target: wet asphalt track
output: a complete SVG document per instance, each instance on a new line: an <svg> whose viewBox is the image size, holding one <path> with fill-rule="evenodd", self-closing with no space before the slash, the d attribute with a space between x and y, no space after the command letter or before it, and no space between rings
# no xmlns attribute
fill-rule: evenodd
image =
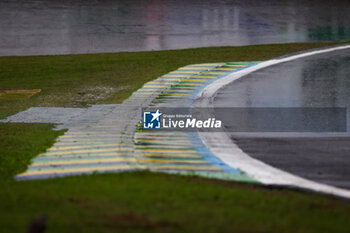
<svg viewBox="0 0 350 233"><path fill-rule="evenodd" d="M350 28L348 23L350 19L349 11L350 5L347 0L327 1L328 0L310 1L286 0L282 1L274 0L215 0L205 0L201 1L191 0L148 1L136 0L132 1L116 0L92 1L77 0L73 1L52 0L48 1L34 0L1 0L0 5L0 56L86 53L163 50L213 46L232 46L257 44L317 41L336 41L349 39L350 33Z"/></svg>
<svg viewBox="0 0 350 233"><path fill-rule="evenodd" d="M273 66L257 71L222 88L216 97L214 103L215 107L336 107L347 107L347 119L349 123L350 87L350 49L340 51L312 56ZM284 132L272 134L262 132L252 133L231 132L231 139L244 151L251 156L273 166L305 178L322 183L344 188L350 189L350 142L349 125L346 132L333 136L323 133L317 133L310 136L299 132L293 134ZM221 118L218 113L215 118Z"/></svg>

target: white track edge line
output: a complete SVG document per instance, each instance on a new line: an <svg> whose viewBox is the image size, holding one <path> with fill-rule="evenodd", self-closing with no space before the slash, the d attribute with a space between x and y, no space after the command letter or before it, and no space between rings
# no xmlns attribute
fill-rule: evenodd
<svg viewBox="0 0 350 233"><path fill-rule="evenodd" d="M276 168L251 157L240 149L236 144L232 142L229 136L224 132L198 132L201 139L206 146L212 151L214 155L233 168L237 168L247 173L248 175L264 184L272 185L278 185L293 186L342 197L350 198L350 191L345 189L339 188L329 185L323 184L306 179ZM197 96L193 105L193 106L200 107L213 108L213 100L218 90L230 83L252 72L277 64L282 63L304 57L350 48L350 45L345 45L326 49L322 49L315 51L307 52L279 59L274 59L263 62L251 67L233 73L221 79L215 81L203 89Z"/></svg>

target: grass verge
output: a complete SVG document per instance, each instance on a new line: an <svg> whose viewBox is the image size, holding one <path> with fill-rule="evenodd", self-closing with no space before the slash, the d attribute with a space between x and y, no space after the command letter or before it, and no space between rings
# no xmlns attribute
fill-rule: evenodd
<svg viewBox="0 0 350 233"><path fill-rule="evenodd" d="M56 131L51 130L54 125L48 124L36 124L14 123L0 123L0 176L2 180L9 180L15 175L26 170L27 167L33 157L43 152L54 143L55 139L64 132L64 130Z"/></svg>
<svg viewBox="0 0 350 233"><path fill-rule="evenodd" d="M198 63L215 62L246 61L259 61L298 51L336 44L334 43L294 43L290 44L259 45L236 47L218 47L147 52L114 53L96 54L74 55L44 56L6 57L0 57L0 89L41 89L41 92L30 98L18 98L14 95L7 98L0 98L0 118L13 114L32 106L66 106L81 107L89 104L108 103L118 103L130 96L132 92L141 87L144 83L185 65Z"/></svg>
<svg viewBox="0 0 350 233"><path fill-rule="evenodd" d="M270 190L256 185L242 184L189 177L159 174L147 172L130 172L115 174L97 174L90 176L79 176L47 180L19 182L3 187L0 193L0 224L4 232L24 232L27 225L37 216L45 216L47 220L47 232L63 232L67 233L84 232L220 232L267 232L271 233L290 232L349 232L350 203L338 201L312 194L307 195L289 190Z"/></svg>

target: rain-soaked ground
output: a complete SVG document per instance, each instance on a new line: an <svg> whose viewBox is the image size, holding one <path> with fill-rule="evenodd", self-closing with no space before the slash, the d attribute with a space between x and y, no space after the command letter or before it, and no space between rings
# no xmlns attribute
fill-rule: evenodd
<svg viewBox="0 0 350 233"><path fill-rule="evenodd" d="M175 49L195 47L273 43L341 40L350 39L350 5L347 0L330 1L322 0L317 1L283 0L199 0L102 0L0 0L0 56L19 55L88 53L105 52L158 50Z"/></svg>
<svg viewBox="0 0 350 233"><path fill-rule="evenodd" d="M295 108L314 107L322 108L327 107L340 107L347 108L347 122L350 122L349 112L350 106L350 49L312 56L285 63L275 65L253 73L232 83L220 90L215 100L215 107L291 107ZM349 124L344 128L345 132L336 132L332 137L330 133L281 132L277 133L258 132L254 133L250 132L230 133L232 139L242 149L251 156L271 165L312 180L345 188L350 189L350 149ZM265 120L265 124L273 124L273 121ZM230 119L226 119L224 124L229 125ZM224 117L217 113L216 118ZM287 126L292 122L285 122ZM321 131L323 126L319 124Z"/></svg>

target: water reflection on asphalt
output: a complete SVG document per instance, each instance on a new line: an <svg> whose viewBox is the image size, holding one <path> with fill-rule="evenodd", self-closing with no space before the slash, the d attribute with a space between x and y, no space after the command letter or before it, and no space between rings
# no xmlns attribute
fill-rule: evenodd
<svg viewBox="0 0 350 233"><path fill-rule="evenodd" d="M121 0L101 0L91 1L77 0L73 1L63 0L52 0L48 1L34 0L2 0L0 4L0 56L15 55L87 53L123 51L134 51L176 49L195 47L233 45L244 45L268 43L343 40L350 38L350 4L344 0L334 2L322 0L318 2L290 0L286 1L268 0L264 1L256 0L207 0L203 1L189 0L171 0L167 1L157 0L146 1L138 0L127 1Z"/></svg>

